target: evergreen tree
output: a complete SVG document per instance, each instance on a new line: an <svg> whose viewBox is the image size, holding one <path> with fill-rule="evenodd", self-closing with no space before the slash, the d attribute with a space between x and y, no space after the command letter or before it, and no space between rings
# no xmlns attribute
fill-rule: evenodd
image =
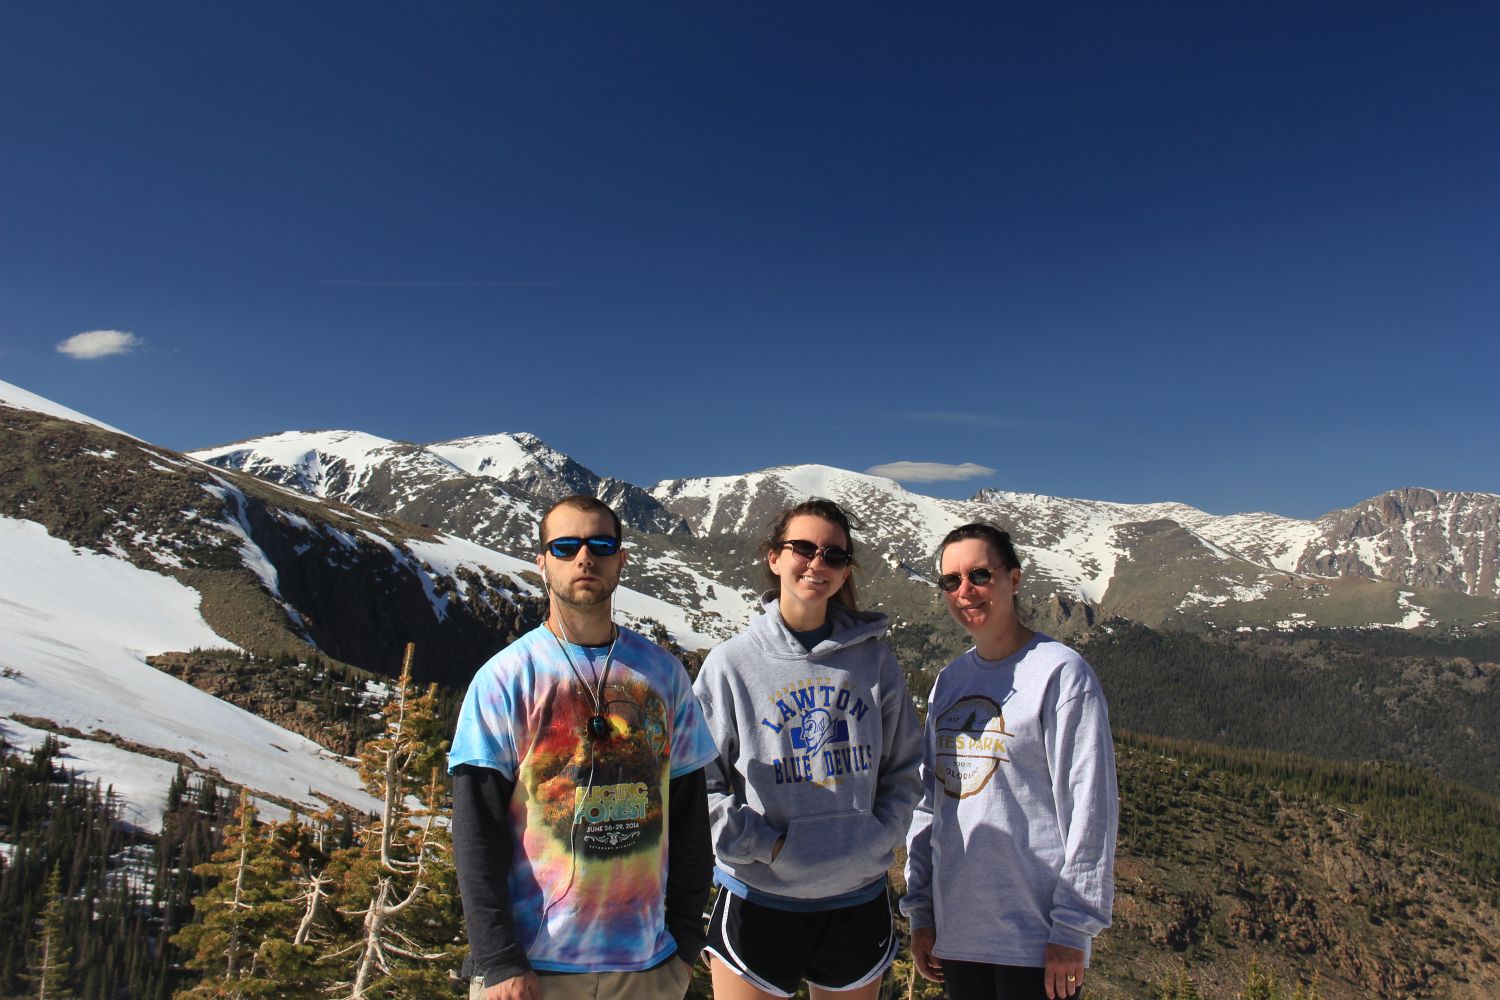
<svg viewBox="0 0 1500 1000"><path fill-rule="evenodd" d="M373 996L425 997L450 989L449 969L456 966L461 927L455 902L456 883L446 817L452 813L438 770L446 749L435 687L415 696L411 676L414 646L409 644L392 700L384 707L385 731L361 748L360 773L367 790L382 802L381 812L359 836L359 845L340 852L330 866L342 915L359 922L357 933L329 959L348 963L349 978L336 984L337 995L355 999ZM408 803L421 777L427 778L422 805L413 810Z"/></svg>
<svg viewBox="0 0 1500 1000"><path fill-rule="evenodd" d="M242 998L285 995L278 989L286 957L282 949L273 948L277 961L267 961L268 942L291 940L297 920L296 888L284 859L277 852L274 837L257 829L257 811L247 792L242 792L234 824L226 829L222 848L209 861L195 866L194 873L214 882L192 901L200 917L177 934L173 943L192 953L185 964L205 974L197 985L177 993L178 1000L204 1000L221 997Z"/></svg>
<svg viewBox="0 0 1500 1000"><path fill-rule="evenodd" d="M319 870L328 860L318 845L320 831L306 823L294 812L287 821L263 827L256 825L257 812L243 792L233 823L225 828L223 845L211 861L196 866L194 872L208 887L192 899L198 917L172 940L177 947L192 953L184 964L203 973L200 982L175 994L179 1000L266 997L306 1000L321 997L328 975L317 963L317 948L303 927L305 886L311 878L326 883Z"/></svg>
<svg viewBox="0 0 1500 1000"><path fill-rule="evenodd" d="M1239 995L1238 1000L1282 1000L1283 996L1282 991L1274 976L1262 969L1256 959L1252 960L1247 970L1245 988Z"/></svg>
<svg viewBox="0 0 1500 1000"><path fill-rule="evenodd" d="M58 1000L72 995L65 986L72 959L72 949L68 942L67 918L59 865L54 864L46 882L46 904L38 922L38 931L34 943L31 970L26 978L35 987L37 1000Z"/></svg>

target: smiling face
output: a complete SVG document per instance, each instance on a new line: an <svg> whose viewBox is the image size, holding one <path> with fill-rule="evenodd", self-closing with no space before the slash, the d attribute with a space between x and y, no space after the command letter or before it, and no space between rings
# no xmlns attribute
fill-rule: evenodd
<svg viewBox="0 0 1500 1000"><path fill-rule="evenodd" d="M942 574L958 573L962 581L956 591L942 594L951 615L983 647L987 640L998 639L1008 635L1018 624L1015 613L1015 595L1020 586L1021 573L1019 569L1006 570L998 552L983 538L967 538L949 544L942 552L941 569ZM993 575L989 583L977 588L968 578L969 571L977 568L989 569Z"/></svg>
<svg viewBox="0 0 1500 1000"><path fill-rule="evenodd" d="M835 569L828 567L820 554L809 560L799 557L788 547L769 551L767 558L771 572L778 579L780 588L780 604L784 612L790 611L795 615L798 610L815 612L819 622L826 613L826 604L843 585L852 570L848 565ZM796 515L787 524L784 537L787 541L798 540L810 542L819 547L831 546L847 550L851 543L843 528L833 522L814 515Z"/></svg>
<svg viewBox="0 0 1500 1000"><path fill-rule="evenodd" d="M546 579L552 598L561 604L580 609L592 608L607 603L618 584L625 557L625 549L612 556L593 556L585 544L572 559L560 559L544 549L538 557L538 566ZM614 536L616 529L609 513L563 506L553 510L546 518L544 533L547 540L563 537L587 538L598 535Z"/></svg>

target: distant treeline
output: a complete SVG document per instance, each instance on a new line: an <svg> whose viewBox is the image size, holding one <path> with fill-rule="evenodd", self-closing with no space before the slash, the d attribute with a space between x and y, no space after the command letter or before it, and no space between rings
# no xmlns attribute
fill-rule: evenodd
<svg viewBox="0 0 1500 1000"><path fill-rule="evenodd" d="M1186 633L1124 625L1094 636L1081 648L1102 679L1113 725L1138 732L1248 748L1253 747L1355 761L1382 760L1411 764L1491 793L1500 793L1500 686L1500 636L1445 641L1396 631L1274 634Z"/></svg>
<svg viewBox="0 0 1500 1000"><path fill-rule="evenodd" d="M1189 779L1188 788L1220 771L1245 779L1243 796L1268 804L1267 792L1348 808L1382 836L1430 854L1438 861L1458 866L1476 881L1490 884L1492 904L1500 906L1500 798L1403 764L1377 761L1348 762L1266 750L1233 748L1217 744L1116 731L1116 741L1122 750L1135 749L1170 759ZM1152 839L1140 832L1150 830L1155 816L1169 821L1184 788L1180 781L1153 784L1149 769L1121 778L1122 828L1130 827L1138 851L1150 857Z"/></svg>

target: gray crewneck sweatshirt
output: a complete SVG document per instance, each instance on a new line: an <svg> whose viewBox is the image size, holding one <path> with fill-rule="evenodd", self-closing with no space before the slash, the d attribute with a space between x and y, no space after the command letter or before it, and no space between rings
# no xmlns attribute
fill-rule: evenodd
<svg viewBox="0 0 1500 1000"><path fill-rule="evenodd" d="M913 928L936 927L934 954L940 958L1040 968L1049 941L1089 952L1092 938L1110 923L1118 806L1114 751L1103 694L1095 673L1076 651L1044 635L1038 634L1010 658L987 662L972 649L941 670L929 700L923 771L924 792L908 837L907 894L901 904Z"/></svg>
<svg viewBox="0 0 1500 1000"><path fill-rule="evenodd" d="M788 900L817 901L857 891L880 879L893 860L895 846L901 845L918 797L922 734L903 676L893 654L880 639L888 624L887 616L870 612L851 613L830 604L831 635L807 651L783 622L773 591L762 598L766 610L746 630L709 652L694 687L720 755L707 769L710 810L717 864L732 890L737 882L755 892ZM774 863L771 859L773 845L783 835L786 840Z"/></svg>

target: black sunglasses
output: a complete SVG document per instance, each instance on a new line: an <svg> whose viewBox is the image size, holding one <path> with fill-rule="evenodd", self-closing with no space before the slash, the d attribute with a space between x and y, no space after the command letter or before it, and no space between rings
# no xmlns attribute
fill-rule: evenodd
<svg viewBox="0 0 1500 1000"><path fill-rule="evenodd" d="M982 587L990 584L997 574L997 571L982 567L972 569L965 574L953 573L943 574L937 577L936 586L945 593L952 593L958 590L965 576L973 587Z"/></svg>
<svg viewBox="0 0 1500 1000"><path fill-rule="evenodd" d="M561 537L553 539L547 543L546 548L554 557L564 560L570 560L577 556L580 550L586 546L590 555L601 558L616 555L620 549L620 541L617 537L605 535L595 535L586 539L574 536Z"/></svg>
<svg viewBox="0 0 1500 1000"><path fill-rule="evenodd" d="M819 546L809 541L800 539L781 542L778 548L791 548L796 557L809 562L820 555L825 566L832 569L843 568L852 562L852 553L837 546Z"/></svg>

